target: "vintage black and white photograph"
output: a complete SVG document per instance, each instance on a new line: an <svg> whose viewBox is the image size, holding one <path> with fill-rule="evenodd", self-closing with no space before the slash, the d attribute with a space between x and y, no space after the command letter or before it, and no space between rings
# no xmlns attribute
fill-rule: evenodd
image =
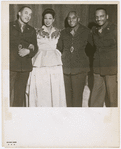
<svg viewBox="0 0 121 149"><path fill-rule="evenodd" d="M118 107L117 84L118 84L117 77L117 53L118 49L117 44L117 4L94 5L84 4L32 4L24 5L26 4L9 4L10 34L9 38L10 44L10 96L10 106L13 107L104 107L102 106L111 107Z"/></svg>
<svg viewBox="0 0 121 149"><path fill-rule="evenodd" d="M3 138L2 143L4 147L17 148L17 147L26 148L47 147L54 148L59 147L64 148L88 148L92 147L115 148L120 146L120 123L119 72L119 52L120 48L119 31L119 3L115 1L113 2L89 2L75 1L67 2L62 1L54 2L35 2L29 1L27 2L17 1L2 2L2 13L1 17L2 29L2 81L2 131Z"/></svg>

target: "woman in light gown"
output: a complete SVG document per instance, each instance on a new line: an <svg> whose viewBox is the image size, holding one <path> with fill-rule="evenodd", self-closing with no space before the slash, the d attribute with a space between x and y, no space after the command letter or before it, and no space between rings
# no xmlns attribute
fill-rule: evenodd
<svg viewBox="0 0 121 149"><path fill-rule="evenodd" d="M44 24L40 30L38 30L37 34L38 52L33 59L33 69L29 77L26 91L27 97L27 105L30 107L66 107L65 89L64 85L63 72L62 67L61 54L56 48L56 47L60 33L58 29L54 27L53 28L53 24L55 19L55 13L53 9L48 8L44 11L42 15Z"/></svg>

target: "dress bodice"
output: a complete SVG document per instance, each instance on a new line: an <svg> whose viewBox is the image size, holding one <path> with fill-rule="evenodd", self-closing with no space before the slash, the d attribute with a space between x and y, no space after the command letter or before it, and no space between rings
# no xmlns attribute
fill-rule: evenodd
<svg viewBox="0 0 121 149"><path fill-rule="evenodd" d="M58 65L62 65L61 59L61 55L60 51L57 50L56 47L60 34L59 30L53 27L52 28L50 33L48 33L48 31L46 27L44 26L43 25L41 29L37 31L37 39L38 51L36 55L34 56L33 61L33 66L38 67L54 66Z"/></svg>

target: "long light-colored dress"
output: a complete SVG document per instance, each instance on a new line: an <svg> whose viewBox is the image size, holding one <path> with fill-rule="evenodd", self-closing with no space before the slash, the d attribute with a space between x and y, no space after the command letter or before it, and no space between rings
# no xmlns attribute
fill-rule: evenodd
<svg viewBox="0 0 121 149"><path fill-rule="evenodd" d="M53 27L52 28L51 33L48 33L47 28L44 26L42 26L42 27L38 33L37 36L38 49L38 53L34 56L33 61L33 69L29 76L26 92L27 96L27 105L30 107L66 107L65 89L64 84L63 73L62 66L61 55L60 51L57 50L56 47L58 41L59 35L59 30Z"/></svg>

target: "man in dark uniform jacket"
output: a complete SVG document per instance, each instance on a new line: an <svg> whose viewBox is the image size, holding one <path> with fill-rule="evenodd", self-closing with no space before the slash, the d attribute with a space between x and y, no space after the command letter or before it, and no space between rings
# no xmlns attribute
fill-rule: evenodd
<svg viewBox="0 0 121 149"><path fill-rule="evenodd" d="M34 28L27 24L30 21L32 12L31 8L30 8L26 6L24 7L22 7L18 13L18 19L15 21L10 23L10 96L11 100L10 102L10 106L17 107L21 107L26 106L25 103L25 94L26 86L30 70L31 72L32 70L32 60L31 62L32 57L36 54L37 50L37 46L36 33ZM14 90L14 95L12 95L12 93Z"/></svg>
<svg viewBox="0 0 121 149"><path fill-rule="evenodd" d="M96 47L96 51L94 55L93 69L94 71L94 84L91 96L90 105L90 107L103 107L105 101L109 100L108 105L106 103L106 106L115 107L117 107L117 30L116 25L115 25L108 21L108 16L106 10L102 8L98 8L95 13L96 17L96 21L99 26L98 28L94 27L92 33L93 31L93 37L94 43Z"/></svg>
<svg viewBox="0 0 121 149"><path fill-rule="evenodd" d="M66 94L67 106L70 107L82 107L82 99L86 76L88 71L89 71L89 59L86 54L85 52L85 48L87 44L89 37L90 33L89 29L79 23L80 20L75 11L70 11L72 12L69 12L67 19L69 25L70 26L65 29L61 31L61 34L58 43L57 48L62 54L63 69L64 75L65 86Z"/></svg>

